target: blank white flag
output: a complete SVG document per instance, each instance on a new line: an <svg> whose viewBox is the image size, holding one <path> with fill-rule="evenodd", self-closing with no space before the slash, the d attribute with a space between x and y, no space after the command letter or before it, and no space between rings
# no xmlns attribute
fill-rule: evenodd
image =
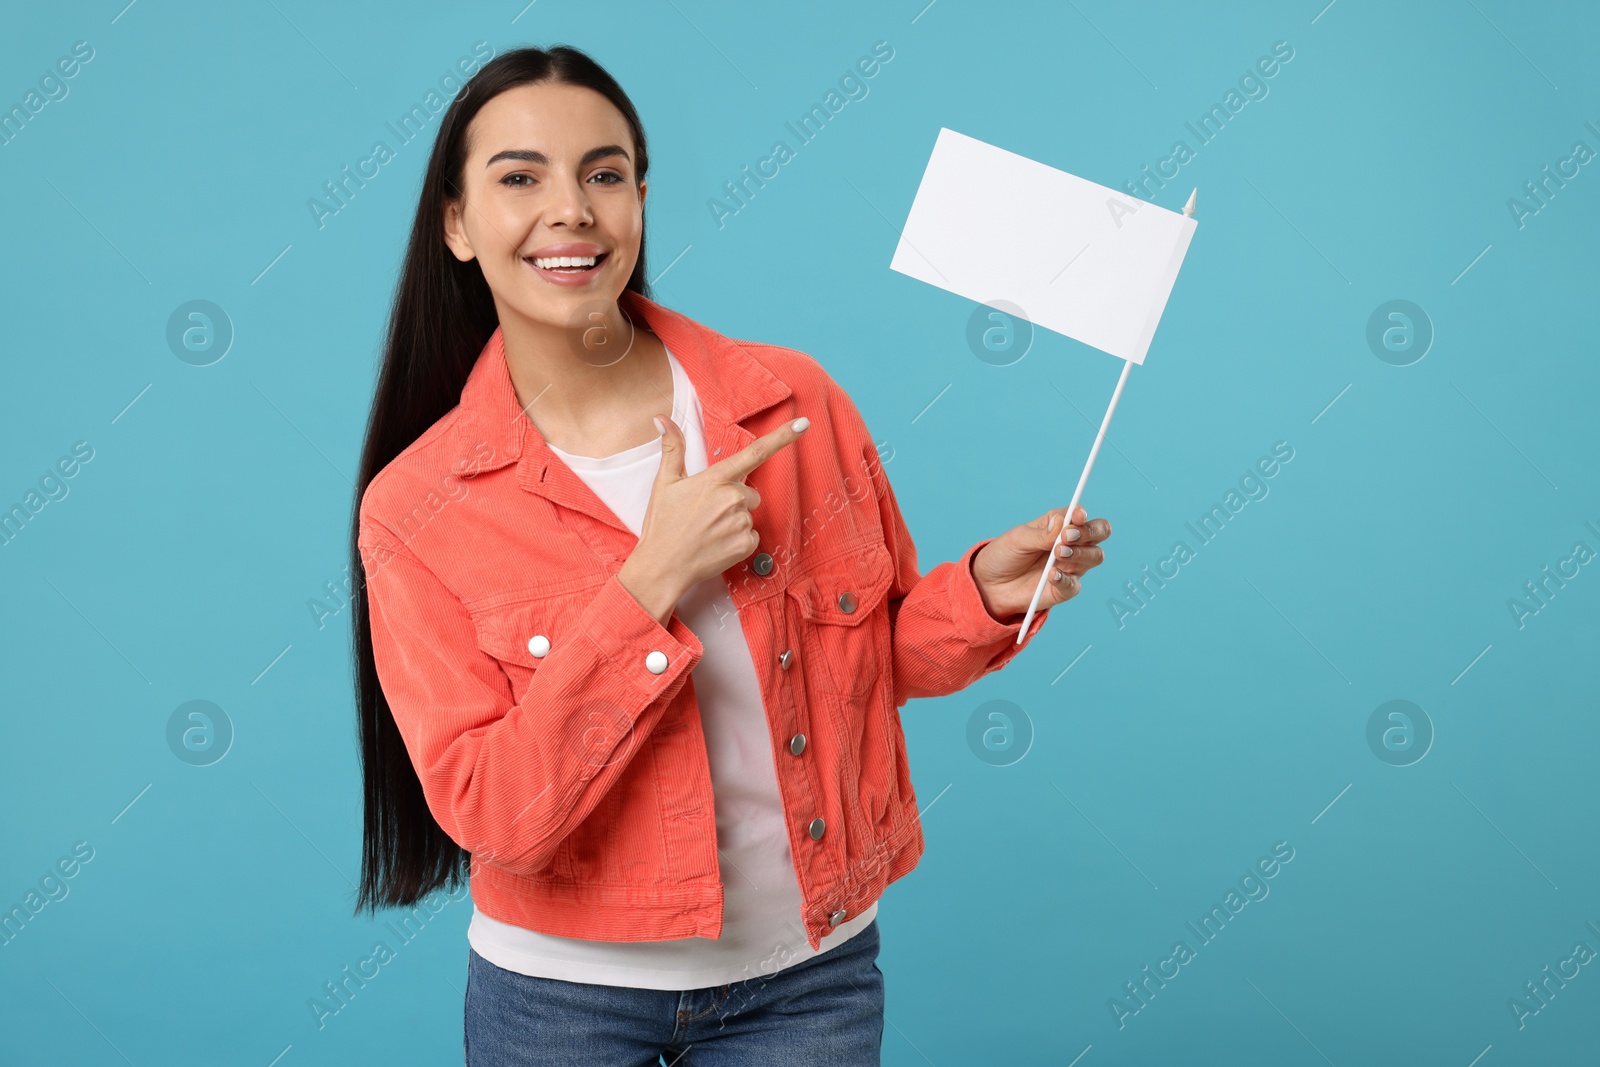
<svg viewBox="0 0 1600 1067"><path fill-rule="evenodd" d="M890 268L984 304L1003 299L1021 308L1027 320L1134 363L1142 364L1196 227L1195 219L942 127L917 192Z"/></svg>

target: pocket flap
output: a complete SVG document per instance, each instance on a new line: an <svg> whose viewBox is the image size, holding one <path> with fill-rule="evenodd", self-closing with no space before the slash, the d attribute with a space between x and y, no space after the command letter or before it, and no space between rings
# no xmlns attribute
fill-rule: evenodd
<svg viewBox="0 0 1600 1067"><path fill-rule="evenodd" d="M543 657L535 656L531 644L536 637L544 637L548 643L541 646L548 652L563 636L555 629L555 612L556 602L554 598L541 598L499 605L474 614L473 618L479 647L501 661L517 664L531 669L540 666Z"/></svg>
<svg viewBox="0 0 1600 1067"><path fill-rule="evenodd" d="M855 626L871 616L884 598L893 578L892 562L887 547L880 542L873 542L839 553L820 561L807 561L800 570L790 576L787 587L806 619L815 622L849 626ZM853 594L854 608L847 612L840 603L844 593Z"/></svg>

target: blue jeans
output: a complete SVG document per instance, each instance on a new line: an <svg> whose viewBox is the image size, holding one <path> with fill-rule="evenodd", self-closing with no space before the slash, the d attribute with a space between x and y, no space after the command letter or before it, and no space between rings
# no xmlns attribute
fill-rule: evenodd
<svg viewBox="0 0 1600 1067"><path fill-rule="evenodd" d="M842 944L769 976L681 992L572 982L524 975L497 966L470 949L464 1020L464 1048L468 1067L657 1067L729 1067L752 1064L774 1067L853 1067L879 1064L884 1021L884 977L876 964L880 941L877 919Z"/></svg>

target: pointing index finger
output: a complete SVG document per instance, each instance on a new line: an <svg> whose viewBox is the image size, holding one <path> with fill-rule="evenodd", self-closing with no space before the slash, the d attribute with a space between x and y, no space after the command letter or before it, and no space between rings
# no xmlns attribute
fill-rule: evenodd
<svg viewBox="0 0 1600 1067"><path fill-rule="evenodd" d="M809 425L809 418L801 417L757 438L743 449L709 468L731 481L741 480L782 448L792 443L800 437Z"/></svg>

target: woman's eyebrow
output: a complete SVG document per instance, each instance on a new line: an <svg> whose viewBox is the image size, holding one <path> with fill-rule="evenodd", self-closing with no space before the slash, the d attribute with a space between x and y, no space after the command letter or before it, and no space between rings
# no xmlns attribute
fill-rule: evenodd
<svg viewBox="0 0 1600 1067"><path fill-rule="evenodd" d="M549 165L549 160L543 153L535 150L521 149L517 150L504 150L493 155L485 163L486 168L501 160L517 160L542 165ZM613 144L593 148L586 152L578 163L581 168L597 160L613 156L620 156L626 159L632 159L622 146Z"/></svg>

